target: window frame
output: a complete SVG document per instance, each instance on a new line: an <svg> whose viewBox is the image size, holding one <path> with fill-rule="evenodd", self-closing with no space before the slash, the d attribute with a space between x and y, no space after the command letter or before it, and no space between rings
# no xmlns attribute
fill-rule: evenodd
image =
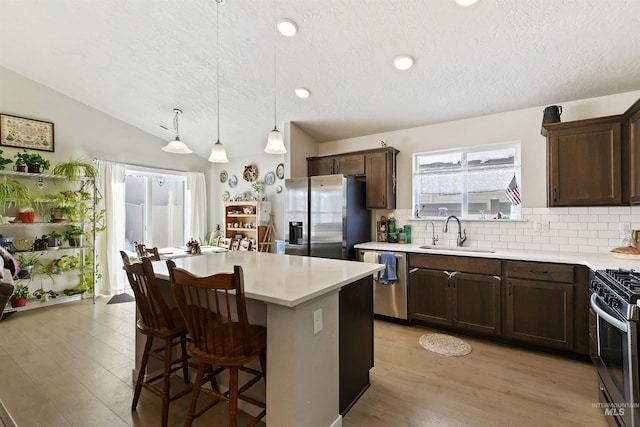
<svg viewBox="0 0 640 427"><path fill-rule="evenodd" d="M486 220L491 219L490 212L484 214L484 219L480 213L474 214L470 214L468 210L469 206L468 177L467 159L470 154L488 151L493 151L503 149L515 149L513 168L521 195L522 193L521 140L501 143L487 144L428 151L413 153L412 164L412 204L413 208L412 217L413 220L425 220L444 219L437 215L420 215L421 208L419 202L420 180L421 174L418 173L419 159L424 156L454 154L461 154L463 161L461 176L463 187L461 198L460 219L469 220ZM512 209L508 214L510 220L521 220L520 207L522 206L522 202L516 209ZM506 189L509 183L505 183L505 191Z"/></svg>

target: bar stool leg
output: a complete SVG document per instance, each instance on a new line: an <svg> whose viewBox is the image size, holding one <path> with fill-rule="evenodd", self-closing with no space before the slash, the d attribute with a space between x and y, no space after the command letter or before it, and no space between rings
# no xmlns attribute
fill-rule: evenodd
<svg viewBox="0 0 640 427"><path fill-rule="evenodd" d="M133 400L131 410L135 412L140 397L142 386L143 381L149 359L149 353L150 353L153 341L153 336L147 336L139 373L136 382Z"/></svg>
<svg viewBox="0 0 640 427"><path fill-rule="evenodd" d="M171 363L172 349L173 347L171 339L165 339L164 360L163 382L162 397L162 427L166 427L168 422L169 403L170 391L170 383Z"/></svg>
<svg viewBox="0 0 640 427"><path fill-rule="evenodd" d="M184 427L191 427L194 417L194 415L202 381L207 365L200 363L198 369L195 381L193 387L192 396L189 408L187 414L185 422Z"/></svg>

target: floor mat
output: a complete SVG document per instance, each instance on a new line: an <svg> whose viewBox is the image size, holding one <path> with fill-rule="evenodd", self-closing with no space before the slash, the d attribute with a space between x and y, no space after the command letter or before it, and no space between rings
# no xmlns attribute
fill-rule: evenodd
<svg viewBox="0 0 640 427"><path fill-rule="evenodd" d="M443 334L432 333L434 334L427 334L420 337L419 342L424 348L433 352L449 356L463 356L469 354L471 351L471 346L459 338Z"/></svg>
<svg viewBox="0 0 640 427"><path fill-rule="evenodd" d="M113 304L129 302L133 302L135 301L135 297L127 293L121 293L123 294L118 294L113 296L107 303L108 304Z"/></svg>

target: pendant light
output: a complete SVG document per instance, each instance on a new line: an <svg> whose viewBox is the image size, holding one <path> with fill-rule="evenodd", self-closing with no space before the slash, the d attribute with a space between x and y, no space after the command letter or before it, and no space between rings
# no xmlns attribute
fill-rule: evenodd
<svg viewBox="0 0 640 427"><path fill-rule="evenodd" d="M275 21L276 15L276 1L274 0L274 35L273 54L274 74L273 72L274 80L274 127L268 136L267 145L264 151L269 154L283 154L287 152L284 143L282 135L277 128L277 84L276 61L276 51L277 29L277 22Z"/></svg>
<svg viewBox="0 0 640 427"><path fill-rule="evenodd" d="M173 127L174 125L175 138L162 148L163 151L176 154L188 154L192 153L192 149L191 151L186 144L181 141L179 136L178 119L179 114L183 114L181 110L177 108L173 109L174 114Z"/></svg>
<svg viewBox="0 0 640 427"><path fill-rule="evenodd" d="M217 108L217 139L212 148L208 161L214 163L229 163L224 147L220 141L220 118L219 85L220 78L219 77L219 8L220 4L224 3L224 0L215 0L217 4L216 25L216 86Z"/></svg>

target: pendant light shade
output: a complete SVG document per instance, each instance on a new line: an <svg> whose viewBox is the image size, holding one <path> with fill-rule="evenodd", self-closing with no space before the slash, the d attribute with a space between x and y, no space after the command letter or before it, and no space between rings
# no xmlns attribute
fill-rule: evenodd
<svg viewBox="0 0 640 427"><path fill-rule="evenodd" d="M228 163L229 161L227 157L225 149L223 145L220 141L220 114L219 79L219 7L221 3L224 3L224 0L216 0L217 5L216 18L216 85L217 107L217 141L213 144L208 161L214 163Z"/></svg>
<svg viewBox="0 0 640 427"><path fill-rule="evenodd" d="M282 135L278 129L275 126L274 129L269 133L268 138L267 145L264 151L269 154L283 154L287 152L287 151L284 145L284 141Z"/></svg>
<svg viewBox="0 0 640 427"><path fill-rule="evenodd" d="M173 124L174 126L175 138L162 148L163 151L175 154L189 154L193 151L189 149L187 145L180 140L178 126L178 116L183 112L179 109L174 107L174 120Z"/></svg>
<svg viewBox="0 0 640 427"><path fill-rule="evenodd" d="M228 163L229 161L226 154L224 147L218 139L214 144L211 150L210 157L209 155L208 161L214 163Z"/></svg>
<svg viewBox="0 0 640 427"><path fill-rule="evenodd" d="M274 45L273 58L274 71L273 75L274 79L274 127L268 136L267 144L264 151L268 154L284 154L287 152L282 135L277 128L277 96L276 51L277 28L279 23L275 22L276 12L276 4L274 0Z"/></svg>

